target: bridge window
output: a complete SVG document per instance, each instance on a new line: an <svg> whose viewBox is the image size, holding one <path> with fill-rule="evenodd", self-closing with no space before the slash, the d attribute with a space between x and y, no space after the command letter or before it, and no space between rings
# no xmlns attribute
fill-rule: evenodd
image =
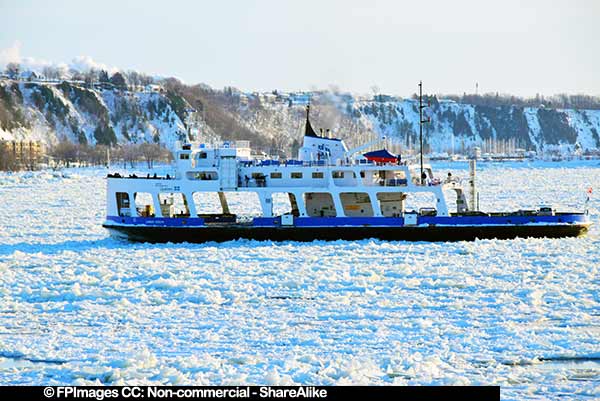
<svg viewBox="0 0 600 401"><path fill-rule="evenodd" d="M356 175L354 171L333 171L332 176L334 180L334 184L337 186L353 186L357 185Z"/></svg>
<svg viewBox="0 0 600 401"><path fill-rule="evenodd" d="M180 154L180 160L185 160L189 159L189 156L191 156L187 153L184 153Z"/></svg>
<svg viewBox="0 0 600 401"><path fill-rule="evenodd" d="M188 171L186 174L187 179L192 180L200 180L204 181L209 180L218 180L218 173L215 171Z"/></svg>

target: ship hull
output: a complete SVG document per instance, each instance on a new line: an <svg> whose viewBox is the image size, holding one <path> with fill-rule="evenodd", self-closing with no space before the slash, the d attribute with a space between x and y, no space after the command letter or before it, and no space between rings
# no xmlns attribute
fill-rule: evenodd
<svg viewBox="0 0 600 401"><path fill-rule="evenodd" d="M247 225L236 225L189 227L123 226L104 224L113 236L131 241L156 243L175 242L190 242L194 243L213 242L222 242L243 239L270 241L359 240L373 238L389 241L430 241L434 242L463 241L472 241L478 239L550 238L576 237L583 236L588 232L589 224L501 225L461 226L417 226L413 227L401 226L385 227L381 226L297 227L258 227Z"/></svg>

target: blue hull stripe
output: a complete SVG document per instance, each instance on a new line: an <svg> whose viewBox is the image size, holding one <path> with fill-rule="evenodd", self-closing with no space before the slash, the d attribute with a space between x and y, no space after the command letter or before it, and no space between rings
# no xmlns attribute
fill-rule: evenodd
<svg viewBox="0 0 600 401"><path fill-rule="evenodd" d="M111 216L107 216L107 221L118 223L120 225L138 225L149 226L172 227L204 226L204 218L173 218L151 217L129 217Z"/></svg>
<svg viewBox="0 0 600 401"><path fill-rule="evenodd" d="M470 226L503 225L546 224L580 224L589 222L588 217L582 214L564 214L552 216L450 216L446 217L440 216L419 216L417 221L418 225ZM294 219L294 226L299 227L315 227L328 226L332 227L351 226L404 226L404 218L382 217L300 217ZM280 217L272 218L254 218L253 225L263 227L276 226L280 226Z"/></svg>
<svg viewBox="0 0 600 401"><path fill-rule="evenodd" d="M552 216L451 216L447 217L439 216L418 216L418 225L422 227L427 225L448 226L485 226L498 225L555 224L585 224L590 222L588 216L579 213L563 214ZM294 227L325 227L362 226L404 227L404 218L398 217L299 217L294 219ZM171 218L149 217L130 217L108 216L106 221L113 225L123 225L169 227L200 227L205 226L204 218ZM252 221L252 227L281 227L281 217L255 217Z"/></svg>

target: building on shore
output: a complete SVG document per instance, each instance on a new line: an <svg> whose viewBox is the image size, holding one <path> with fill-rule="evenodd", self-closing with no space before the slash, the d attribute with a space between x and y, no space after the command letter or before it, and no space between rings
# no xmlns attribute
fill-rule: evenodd
<svg viewBox="0 0 600 401"><path fill-rule="evenodd" d="M42 162L45 155L45 149L41 141L27 141L5 140L0 140L0 170L36 170Z"/></svg>

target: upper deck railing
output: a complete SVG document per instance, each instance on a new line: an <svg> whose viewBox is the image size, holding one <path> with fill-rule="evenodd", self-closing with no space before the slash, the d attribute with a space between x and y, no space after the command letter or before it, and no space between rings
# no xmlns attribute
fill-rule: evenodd
<svg viewBox="0 0 600 401"><path fill-rule="evenodd" d="M293 159L281 160L266 159L268 160L260 160L240 161L240 165L243 167L255 167L278 166L321 167L344 167L367 166L379 166L383 167L402 166L406 166L410 164L405 161L397 162L376 162L364 159L354 160L355 159L348 160L338 159L336 163L333 163L328 160L306 161Z"/></svg>

